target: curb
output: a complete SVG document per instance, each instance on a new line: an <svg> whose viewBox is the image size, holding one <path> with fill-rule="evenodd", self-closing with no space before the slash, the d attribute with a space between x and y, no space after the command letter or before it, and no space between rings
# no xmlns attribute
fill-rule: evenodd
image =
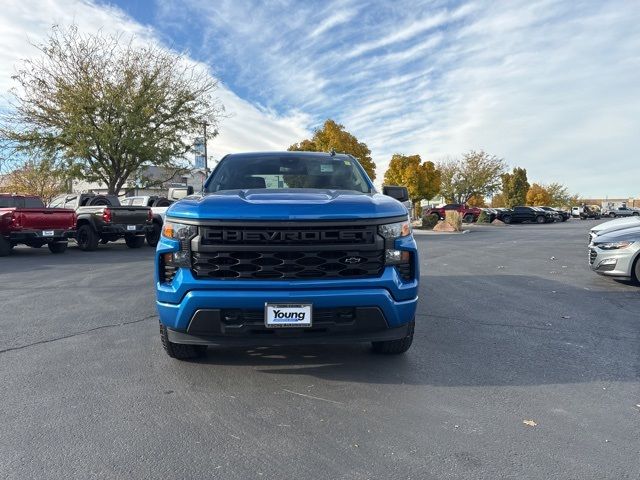
<svg viewBox="0 0 640 480"><path fill-rule="evenodd" d="M470 230L464 230L460 232L440 232L429 230L413 229L414 236L415 235L430 235L434 236L443 235L459 235L466 234L470 232Z"/></svg>

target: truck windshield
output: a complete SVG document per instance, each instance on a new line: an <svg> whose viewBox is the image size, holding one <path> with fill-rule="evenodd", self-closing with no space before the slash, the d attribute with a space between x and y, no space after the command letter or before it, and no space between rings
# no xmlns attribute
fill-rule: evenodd
<svg viewBox="0 0 640 480"><path fill-rule="evenodd" d="M367 193L371 192L371 187L354 160L348 157L319 157L264 155L266 156L234 156L224 159L215 170L205 189L207 193L229 190L262 189L289 189L293 188L346 190Z"/></svg>

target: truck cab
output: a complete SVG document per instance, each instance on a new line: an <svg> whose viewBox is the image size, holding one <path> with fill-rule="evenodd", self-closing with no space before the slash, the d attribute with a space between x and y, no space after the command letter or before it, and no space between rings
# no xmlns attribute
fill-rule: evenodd
<svg viewBox="0 0 640 480"><path fill-rule="evenodd" d="M404 353L412 344L420 274L418 254L406 208L401 202L408 200L406 187L385 187L386 196L377 191L357 160L350 155L307 152L268 152L228 155L221 160L207 181L201 194L188 196L168 209L156 253L156 301L159 314L161 341L168 355L181 359L202 355L208 345L287 345L371 342L375 351L383 353Z"/></svg>

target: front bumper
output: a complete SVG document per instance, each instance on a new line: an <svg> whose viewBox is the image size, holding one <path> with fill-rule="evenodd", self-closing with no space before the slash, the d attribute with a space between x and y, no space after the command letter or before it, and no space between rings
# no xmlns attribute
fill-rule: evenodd
<svg viewBox="0 0 640 480"><path fill-rule="evenodd" d="M414 319L417 306L419 269L416 244L412 236L396 240L395 248L412 251L414 262L414 280L405 281L394 266L387 266L380 277L349 279L316 279L292 280L196 279L189 268L179 268L171 282L161 282L158 270L160 254L177 251L181 246L178 242L164 238L158 244L156 258L156 281L157 305L160 321L168 330L170 340L176 343L252 345L297 344L348 343L399 339L407 335L409 323ZM349 311L348 317L336 322L322 321L314 318L312 327L308 329L297 328L272 330L264 327L261 315L266 303L312 303L314 312ZM240 309L252 318L251 322L242 321L240 327L228 319L229 313Z"/></svg>
<svg viewBox="0 0 640 480"><path fill-rule="evenodd" d="M603 250L595 246L591 245L589 249L589 260L591 270L601 275L628 279L632 277L632 270L635 260L640 254L640 245L634 244L625 248L614 250Z"/></svg>
<svg viewBox="0 0 640 480"><path fill-rule="evenodd" d="M271 329L264 326L263 311L242 310L206 309L197 311L185 332L167 328L169 340L175 343L205 345L291 345L314 344L338 344L394 340L406 337L409 332L409 323L392 328L388 326L381 310L374 307L340 309L314 310L315 320L310 328L281 328Z"/></svg>

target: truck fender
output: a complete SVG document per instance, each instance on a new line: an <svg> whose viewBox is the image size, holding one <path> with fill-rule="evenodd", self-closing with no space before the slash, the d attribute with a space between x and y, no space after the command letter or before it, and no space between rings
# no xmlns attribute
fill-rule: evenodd
<svg viewBox="0 0 640 480"><path fill-rule="evenodd" d="M97 229L95 221L92 215L90 214L79 214L77 220L76 226L77 230L81 226L87 224L89 224L96 233Z"/></svg>

